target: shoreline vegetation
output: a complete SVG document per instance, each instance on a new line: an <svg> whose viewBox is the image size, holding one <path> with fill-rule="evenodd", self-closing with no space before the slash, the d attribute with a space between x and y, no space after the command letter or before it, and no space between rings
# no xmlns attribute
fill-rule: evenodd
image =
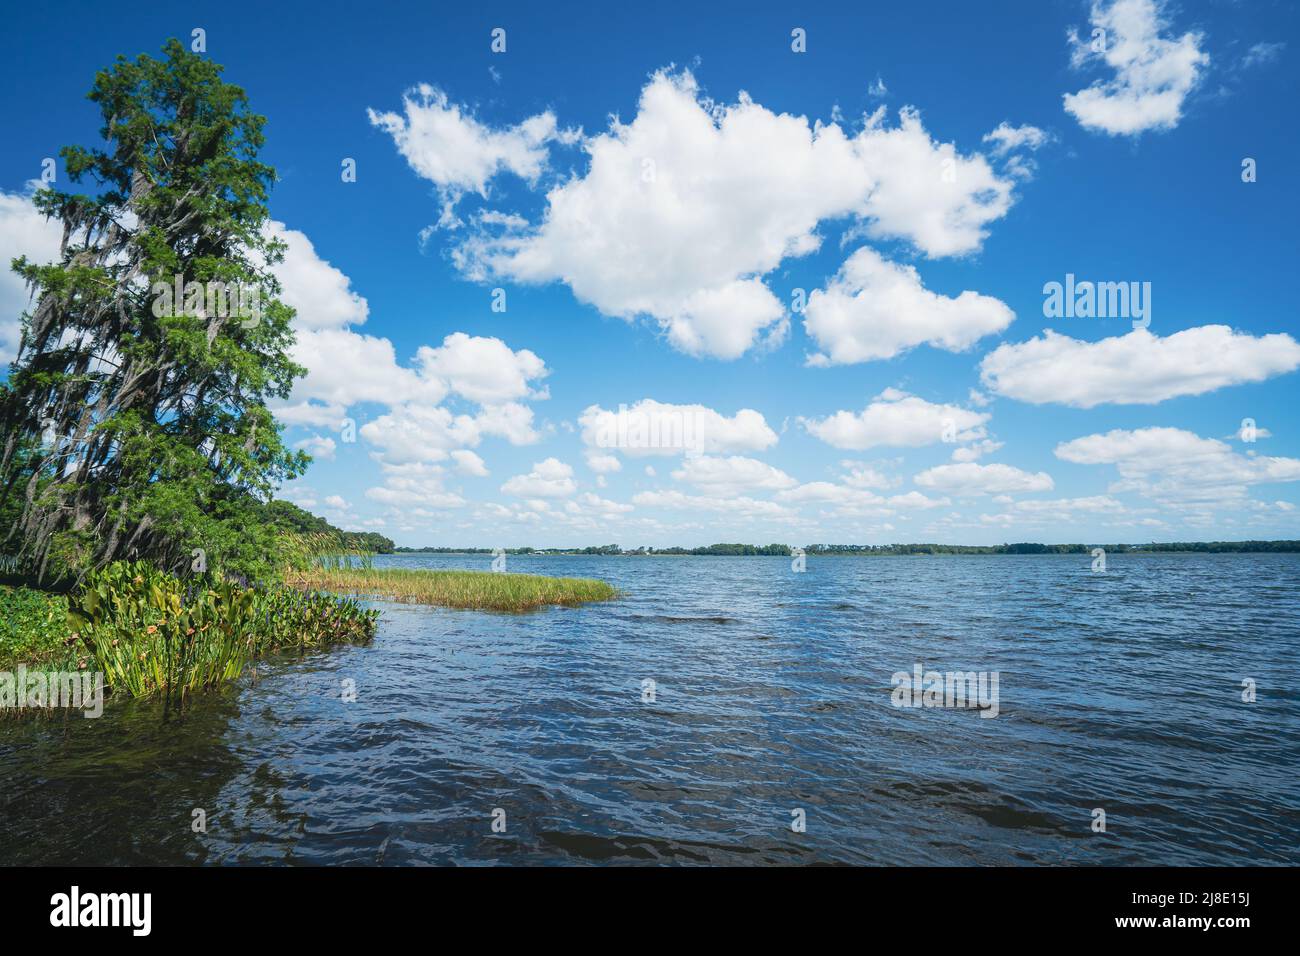
<svg viewBox="0 0 1300 956"><path fill-rule="evenodd" d="M1096 544L1047 544L1030 542L983 546L926 543L878 545L837 545L811 544L802 548L807 555L828 556L993 555L1091 554L1098 547L1110 554L1203 553L1300 553L1300 540L1251 540L1240 541ZM500 549L509 555L635 557L654 556L793 556L794 548L784 544L761 545L721 543L700 547L639 548L627 550L615 545L547 549L527 547ZM395 547L389 554L492 554L498 549L443 547Z"/></svg>
<svg viewBox="0 0 1300 956"><path fill-rule="evenodd" d="M291 587L278 581L250 585L204 573L184 579L161 571L147 561L119 561L86 575L79 587L64 593L11 584L0 584L0 675L10 676L19 667L62 674L98 673L110 693L130 697L161 696L182 708L187 695L240 677L252 661L279 653L317 650L343 643L366 644L373 638L379 613L343 596ZM9 685L0 694L0 715L16 702L8 698L26 690Z"/></svg>
<svg viewBox="0 0 1300 956"><path fill-rule="evenodd" d="M576 607L588 603L617 599L622 593L606 582L592 579L462 570L387 569L314 567L289 572L285 580L290 586L310 590L322 590L337 594L466 609L519 612L550 606Z"/></svg>
<svg viewBox="0 0 1300 956"><path fill-rule="evenodd" d="M182 707L187 694L239 678L252 661L279 653L318 650L343 643L366 644L373 640L380 611L365 608L359 599L374 598L463 609L522 612L548 606L572 607L620 598L622 592L602 580L463 570L374 569L373 552L349 549L362 542L337 529L300 531L278 524L276 573L268 580L251 584L236 574L220 575L206 570L189 575L169 574L147 561L117 561L83 576L80 583L61 591L30 586L12 562L0 562L0 573L10 575L0 586L0 674L12 674L19 666L59 673L103 673L108 692L131 697L161 696ZM322 521L297 509L290 527L317 523ZM0 715L11 711L0 694Z"/></svg>

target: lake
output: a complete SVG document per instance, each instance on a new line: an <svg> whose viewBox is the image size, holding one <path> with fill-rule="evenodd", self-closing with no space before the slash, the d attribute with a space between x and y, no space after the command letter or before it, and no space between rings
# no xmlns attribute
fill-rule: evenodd
<svg viewBox="0 0 1300 956"><path fill-rule="evenodd" d="M163 723L159 704L110 701L97 721L73 716L0 723L0 864L324 864L1300 864L1300 555L1110 555L1106 573L1092 573L1090 556L808 557L806 573L793 573L790 558L509 556L508 571L602 577L627 591L621 602L515 616L379 603L383 615L373 645L268 661L235 685L193 699L183 719ZM896 706L895 673L925 671L996 674L997 708ZM401 555L376 559L379 566L489 568L489 555Z"/></svg>

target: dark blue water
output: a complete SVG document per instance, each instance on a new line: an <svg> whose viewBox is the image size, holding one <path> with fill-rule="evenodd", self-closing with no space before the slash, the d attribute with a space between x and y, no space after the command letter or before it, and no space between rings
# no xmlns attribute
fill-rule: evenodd
<svg viewBox="0 0 1300 956"><path fill-rule="evenodd" d="M163 724L153 703L110 704L103 717L0 724L0 863L425 863L1300 864L1300 555L1111 555L1106 574L1093 574L1088 556L809 559L804 575L779 558L509 558L511 571L605 577L628 592L618 603L516 616L386 604L374 645L261 664L256 678L196 700L183 721ZM926 669L999 673L999 714L990 720L970 709L893 707L891 674ZM405 566L488 568L487 555L380 559ZM207 833L191 830L196 807L207 812ZM1092 831L1095 808L1106 811L1106 832ZM1246 678L1256 681L1256 702L1241 700ZM803 810L806 832L791 830L794 810ZM646 680L656 682L653 703L642 699ZM355 682L355 702L342 699L347 680ZM491 829L499 809L506 832Z"/></svg>

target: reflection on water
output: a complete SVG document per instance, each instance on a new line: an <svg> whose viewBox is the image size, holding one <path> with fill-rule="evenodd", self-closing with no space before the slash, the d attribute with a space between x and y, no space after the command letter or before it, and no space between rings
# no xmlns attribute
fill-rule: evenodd
<svg viewBox="0 0 1300 956"><path fill-rule="evenodd" d="M1300 786L1297 781L1300 555L1111 555L1107 574L1092 574L1088 556L809 559L807 574L793 574L787 558L510 558L510 570L604 577L628 591L621 603L514 616L386 604L374 645L261 663L257 677L195 700L182 721L162 722L160 705L110 702L104 716L0 723L0 863L906 863L1263 864L1300 863ZM891 675L919 664L939 670L1000 672L1000 714L984 720L973 710L893 708ZM395 556L382 564L487 568L489 556ZM1094 807L1106 810L1107 833L1091 832ZM1259 685L1255 704L1240 700L1245 677ZM191 831L196 807L207 814L207 833ZM806 833L790 829L796 808L806 814ZM494 810L504 810L505 833L493 833ZM346 680L355 681L356 702L345 701Z"/></svg>

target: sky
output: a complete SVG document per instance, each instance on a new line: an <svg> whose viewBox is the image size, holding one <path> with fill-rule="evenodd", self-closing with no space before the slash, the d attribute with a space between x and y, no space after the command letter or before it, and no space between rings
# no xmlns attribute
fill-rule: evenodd
<svg viewBox="0 0 1300 956"><path fill-rule="evenodd" d="M59 232L30 206L43 175L70 189L58 147L97 140L100 120L85 91L117 54L157 53L171 35L204 50L268 120L262 158L278 169L269 228L289 244L278 276L297 315L294 356L309 372L275 411L288 443L314 455L309 470L278 493L346 529L379 531L404 546L692 546L727 540L753 543L1118 542L1300 538L1300 439L1294 426L1300 354L1295 299L1300 160L1294 110L1299 15L1293 2L1044 1L987 5L917 0L904 4L477 5L453 10L434 4L61 4L57 46L50 46L50 6L10 5L0 43L0 257L54 258ZM12 360L27 290L11 275L0 277L0 363Z"/></svg>

